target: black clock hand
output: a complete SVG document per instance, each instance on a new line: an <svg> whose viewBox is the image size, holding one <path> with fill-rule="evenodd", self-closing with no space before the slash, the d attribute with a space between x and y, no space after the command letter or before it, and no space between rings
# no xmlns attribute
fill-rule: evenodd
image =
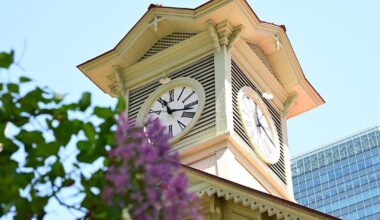
<svg viewBox="0 0 380 220"><path fill-rule="evenodd" d="M162 101L163 103L166 107L167 113L171 115L172 113L172 111L168 105L168 102L165 100Z"/></svg>
<svg viewBox="0 0 380 220"><path fill-rule="evenodd" d="M176 109L171 109L171 113L172 112L180 111L194 109L191 107L186 107L188 108Z"/></svg>
<svg viewBox="0 0 380 220"><path fill-rule="evenodd" d="M263 125L259 122L258 126L261 127L264 132L269 139L271 143L275 146L276 146L272 140L272 139L267 132Z"/></svg>

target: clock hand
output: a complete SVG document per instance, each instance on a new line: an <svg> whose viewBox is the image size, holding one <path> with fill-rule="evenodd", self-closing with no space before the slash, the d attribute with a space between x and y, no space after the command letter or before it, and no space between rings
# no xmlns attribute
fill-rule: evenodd
<svg viewBox="0 0 380 220"><path fill-rule="evenodd" d="M190 107L186 107L188 108L176 109L171 109L171 112L181 111L184 110L189 110L194 108Z"/></svg>
<svg viewBox="0 0 380 220"><path fill-rule="evenodd" d="M163 103L166 107L167 113L171 115L172 113L172 111L168 105L168 102L165 100L163 100Z"/></svg>
<svg viewBox="0 0 380 220"><path fill-rule="evenodd" d="M272 139L267 132L263 125L259 122L258 126L261 127L264 132L269 139L271 143L275 146L276 146L273 141Z"/></svg>

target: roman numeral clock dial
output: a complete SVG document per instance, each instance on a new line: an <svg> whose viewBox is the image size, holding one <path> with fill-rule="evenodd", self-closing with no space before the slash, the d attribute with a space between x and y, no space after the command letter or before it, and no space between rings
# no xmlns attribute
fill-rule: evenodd
<svg viewBox="0 0 380 220"><path fill-rule="evenodd" d="M200 83L193 79L189 78L181 78L170 81L171 82L162 86L146 100L136 120L145 123L149 120L160 120L161 124L166 128L166 131L170 138L172 143L176 141L186 133L194 126L202 111L204 105L205 99L204 91Z"/></svg>

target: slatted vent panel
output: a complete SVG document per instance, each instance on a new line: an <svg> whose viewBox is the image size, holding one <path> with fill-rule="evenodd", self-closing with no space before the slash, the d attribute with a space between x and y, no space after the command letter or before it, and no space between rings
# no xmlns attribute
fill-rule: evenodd
<svg viewBox="0 0 380 220"><path fill-rule="evenodd" d="M241 88L245 86L249 86L257 92L263 100L267 106L274 122L279 135L280 147L280 157L278 162L274 164L268 166L286 185L286 176L284 158L283 145L283 141L281 125L281 118L280 114L276 111L266 99L262 98L261 94L254 84L252 82L243 72L232 59L232 78L233 100L233 114L234 130L242 139L242 140L254 150L253 146L251 144L245 132L239 112L238 105L237 95Z"/></svg>
<svg viewBox="0 0 380 220"><path fill-rule="evenodd" d="M214 67L214 59L212 55L211 55L181 69L174 72L169 75L170 78L173 79L180 77L189 77L194 79L201 83L205 91L206 97L205 106L203 112L195 126L193 128L184 138L185 139L191 138L194 135L205 130L215 127L215 90ZM141 106L150 94L154 93L155 91L160 85L156 80L140 87L132 90L129 93L129 117L133 120L137 115L139 111Z"/></svg>
<svg viewBox="0 0 380 220"><path fill-rule="evenodd" d="M252 43L247 43L253 51L259 58L262 62L268 69L276 78L278 81L278 79L269 60L265 54L261 49L260 47Z"/></svg>
<svg viewBox="0 0 380 220"><path fill-rule="evenodd" d="M142 56L139 61L140 61L158 53L170 47L187 39L197 34L195 33L181 33L175 32L159 40Z"/></svg>

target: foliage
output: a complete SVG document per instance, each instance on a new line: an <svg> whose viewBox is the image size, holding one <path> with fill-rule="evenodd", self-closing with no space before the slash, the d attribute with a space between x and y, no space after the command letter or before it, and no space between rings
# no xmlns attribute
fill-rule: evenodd
<svg viewBox="0 0 380 220"><path fill-rule="evenodd" d="M165 128L161 126L159 120L152 121L144 128L130 126L125 117L121 116L118 121L118 125L116 134L117 138L117 147L109 151L110 164L106 176L107 186L102 193L102 196L108 204L120 210L127 206L132 219L137 220L153 220L157 219L180 220L187 218L194 219L202 219L199 213L200 207L198 199L196 196L187 192L188 183L185 174L179 171L179 155L175 152L170 152L169 137L165 132Z"/></svg>
<svg viewBox="0 0 380 220"><path fill-rule="evenodd" d="M16 219L42 219L47 213L46 207L50 202L55 202L73 212L82 219L120 219L123 207L128 207L133 218L137 220L158 219L176 220L186 216L192 219L199 219L197 202L194 196L186 192L187 180L184 174L179 172L178 155L169 152L168 136L163 135L163 128L155 121L144 133L143 128L132 128L127 125L125 117L121 117L117 127L114 117L126 108L122 98L115 107L94 107L91 103L91 93L85 92L77 102L69 102L65 97L54 92L49 88L36 86L30 78L21 76L14 80L2 75L14 63L14 51L8 52L0 52L0 187L0 216L9 215ZM115 143L115 132L117 128L117 143Z"/></svg>
<svg viewBox="0 0 380 220"><path fill-rule="evenodd" d="M99 193L104 184L105 166L107 162L107 150L114 145L115 116L123 107L122 103L114 108L106 107L91 107L91 93L85 92L78 102L69 102L62 96L55 93L49 88L36 86L28 77L20 77L16 80L10 81L5 70L10 67L14 59L14 52L0 52L0 186L0 216L11 213L15 219L29 219L33 218L42 219L46 214L45 206L54 199L59 204L77 212L82 212L95 218L101 218L104 214L104 206ZM69 192L71 199L66 199Z"/></svg>

